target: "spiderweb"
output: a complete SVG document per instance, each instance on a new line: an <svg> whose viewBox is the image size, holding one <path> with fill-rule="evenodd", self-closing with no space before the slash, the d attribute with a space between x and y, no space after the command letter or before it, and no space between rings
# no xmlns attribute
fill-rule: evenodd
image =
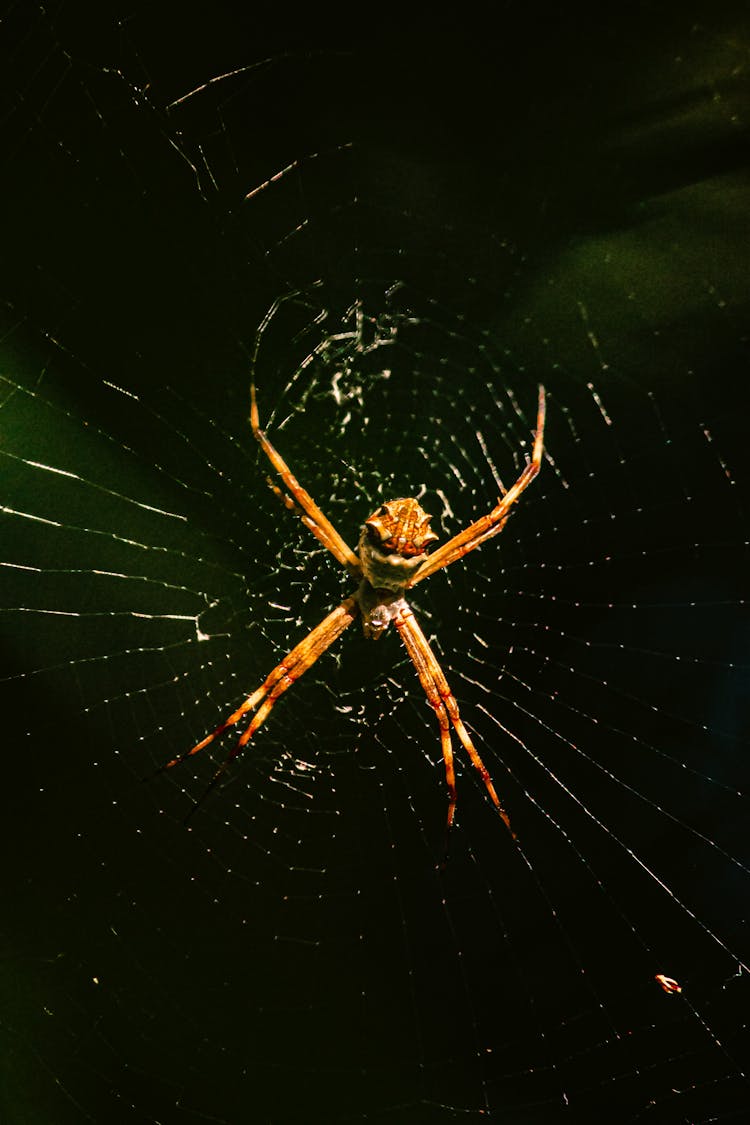
<svg viewBox="0 0 750 1125"><path fill-rule="evenodd" d="M598 46L585 51L573 28L546 22L544 37L511 8L506 43L374 38L354 48L317 25L293 32L267 15L183 10L157 13L60 5L10 9L4 146L8 159L1 399L3 716L6 774L3 1030L8 1121L704 1122L745 1120L748 1102L747 598L748 526L743 380L747 367L747 199L738 156L746 127L747 29L725 12L721 26L666 13L643 45L628 14L587 25ZM384 499L417 496L444 540L490 509L522 469L532 444L538 382L548 391L545 463L500 537L419 586L411 598L518 835L512 840L459 748L457 821L442 870L446 789L436 721L395 633L366 644L356 623L284 698L220 787L183 823L234 740L229 736L170 772L152 775L224 719L353 584L263 482L268 470L248 427L251 372L268 436L352 547L362 521Z"/></svg>

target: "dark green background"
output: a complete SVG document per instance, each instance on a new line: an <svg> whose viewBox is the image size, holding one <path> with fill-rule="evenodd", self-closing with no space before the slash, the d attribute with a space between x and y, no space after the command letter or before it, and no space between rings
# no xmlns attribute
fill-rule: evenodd
<svg viewBox="0 0 750 1125"><path fill-rule="evenodd" d="M677 1122L744 1121L747 991L735 957L747 954L746 754L747 750L747 66L747 5L507 5L450 12L295 10L263 5L58 5L10 7L4 27L2 503L53 522L3 516L1 558L47 572L3 573L4 896L0 1106L13 1124L85 1122ZM292 290L301 293L264 337L257 374L264 417L290 418L278 445L351 542L369 507L417 482L448 492L457 527L482 512L494 485L472 442L480 427L506 484L525 427L492 406L510 388L530 421L539 379L550 390L549 446L569 489L548 465L503 538L417 597L478 743L489 751L523 848L515 851L465 772L449 869L438 873L443 811L436 732L394 638L371 650L355 632L275 716L257 753L185 830L180 821L212 770L209 760L143 786L138 779L199 738L348 589L267 495L247 427L249 357L265 310ZM294 366L359 297L370 314L401 327L388 382L361 360L362 401L347 428L326 387L326 365L288 389ZM317 767L313 811L272 781L273 766L288 751ZM134 619L130 613L192 615L204 590L217 598L201 621L224 641L189 645L180 621ZM652 978L660 970L686 981L684 997L665 997ZM244 205L246 192L297 159L300 167ZM178 106L173 102L213 77L258 64ZM145 575L143 590L97 578L94 570ZM37 470L29 460L69 468L97 489ZM616 425L607 429L586 386L592 381ZM695 918L643 872L657 869ZM188 518L156 516L123 495ZM530 749L497 734L502 722ZM592 816L553 782L558 775ZM636 862L596 822L627 842Z"/></svg>

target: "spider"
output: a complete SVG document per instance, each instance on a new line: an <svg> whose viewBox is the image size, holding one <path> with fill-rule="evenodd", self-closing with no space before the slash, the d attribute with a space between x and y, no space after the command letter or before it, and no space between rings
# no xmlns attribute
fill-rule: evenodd
<svg viewBox="0 0 750 1125"><path fill-rule="evenodd" d="M454 822L457 797L450 725L482 779L494 807L513 836L510 820L498 796L490 776L461 719L459 709L442 670L405 597L405 592L437 571L453 563L503 530L513 505L538 474L542 461L545 414L545 389L539 385L537 422L531 458L512 487L504 492L493 509L428 555L427 548L439 538L430 527L431 518L414 498L400 498L381 504L363 524L355 554L292 473L260 427L255 388L251 383L251 426L253 434L283 483L286 492L267 478L268 484L290 510L295 511L312 533L359 584L358 589L322 620L269 674L261 686L221 723L191 749L167 762L158 772L165 772L201 751L253 709L255 714L187 816L191 816L266 720L277 701L341 635L360 615L365 638L377 641L393 622L413 663L423 689L437 716L448 791L447 831Z"/></svg>
<svg viewBox="0 0 750 1125"><path fill-rule="evenodd" d="M655 975L655 980L659 982L663 989L668 994L682 993L682 988L677 981L663 974L660 973Z"/></svg>

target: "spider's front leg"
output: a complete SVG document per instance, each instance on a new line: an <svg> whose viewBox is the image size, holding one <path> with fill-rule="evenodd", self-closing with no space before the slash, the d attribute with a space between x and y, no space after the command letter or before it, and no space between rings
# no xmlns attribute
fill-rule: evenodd
<svg viewBox="0 0 750 1125"><path fill-rule="evenodd" d="M510 515L511 508L539 473L542 461L546 407L546 395L544 387L540 384L538 395L538 408L532 456L516 481L498 502L491 512L477 520L429 555L418 569L408 584L412 586L459 559L502 531Z"/></svg>
<svg viewBox="0 0 750 1125"><path fill-rule="evenodd" d="M362 572L358 558L312 498L299 483L284 460L271 443L260 426L255 387L251 382L251 407L250 420L253 434L291 495L291 497L269 481L273 490L278 494L287 507L298 512L305 524L319 540L347 570L354 578L361 578Z"/></svg>

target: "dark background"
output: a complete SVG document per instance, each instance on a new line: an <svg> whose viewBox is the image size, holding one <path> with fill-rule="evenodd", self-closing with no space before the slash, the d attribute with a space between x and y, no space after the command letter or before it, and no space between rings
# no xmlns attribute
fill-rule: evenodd
<svg viewBox="0 0 750 1125"><path fill-rule="evenodd" d="M4 21L2 495L4 862L1 1105L9 1122L642 1122L744 1121L748 1115L747 1060L747 480L748 12L746 4L506 5L450 13L218 4L98 5L11 5ZM519 834L515 847L464 770L449 866L441 873L443 795L436 728L393 636L371 650L353 630L276 712L256 750L186 828L182 820L213 770L209 754L145 785L140 781L215 725L349 588L267 490L247 426L249 373L265 312L283 297L255 357L262 413L293 468L351 543L371 507L422 483L445 536L488 509L495 487L476 430L507 486L533 423L538 381L549 391L548 462L502 538L420 589L415 600ZM658 971L680 979L684 993L668 997L653 980ZM386 352L361 348L392 333L397 342ZM364 312L364 337L352 338L356 301Z"/></svg>

